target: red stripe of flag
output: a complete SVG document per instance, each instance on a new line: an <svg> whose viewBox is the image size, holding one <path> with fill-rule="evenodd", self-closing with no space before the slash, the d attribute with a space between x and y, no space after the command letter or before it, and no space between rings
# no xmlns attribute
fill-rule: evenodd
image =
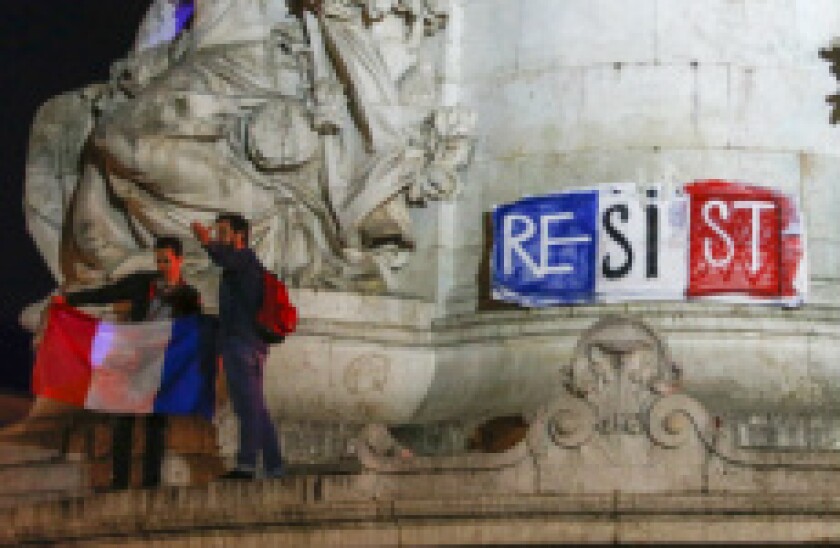
<svg viewBox="0 0 840 548"><path fill-rule="evenodd" d="M67 305L52 305L49 310L48 323L41 343L37 352L33 373L33 391L37 395L80 406L84 406L89 389L92 371L91 360L91 348L96 333L98 321L94 318Z"/></svg>

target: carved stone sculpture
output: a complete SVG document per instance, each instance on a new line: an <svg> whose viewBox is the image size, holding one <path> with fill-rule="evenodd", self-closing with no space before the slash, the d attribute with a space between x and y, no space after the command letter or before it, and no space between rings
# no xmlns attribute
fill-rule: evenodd
<svg viewBox="0 0 840 548"><path fill-rule="evenodd" d="M460 106L442 105L434 74L441 57L437 34L447 20L442 2L345 1L329 0L307 12L282 0L195 0L192 26L168 41L185 2L160 0L153 5L132 53L114 66L111 82L53 99L41 109L33 127L28 165L26 208L30 230L57 280L65 284L96 284L150 264L148 249L155 236L168 233L188 238L191 220L210 221L220 210L239 212L252 221L254 245L264 262L296 286L388 291L393 282L388 272L402 265L415 244L408 207L452 196L460 185L459 172L468 161L474 117ZM198 284L213 277L197 247L191 243L192 273Z"/></svg>
<svg viewBox="0 0 840 548"><path fill-rule="evenodd" d="M574 359L570 367L563 372L567 378L565 384L570 393L587 402L597 411L597 429L603 433L621 432L636 433L641 432L643 421L638 412L649 407L654 398L672 392L679 379L679 370L673 362L664 346L650 328L640 321L610 316L600 321L583 334L577 346Z"/></svg>

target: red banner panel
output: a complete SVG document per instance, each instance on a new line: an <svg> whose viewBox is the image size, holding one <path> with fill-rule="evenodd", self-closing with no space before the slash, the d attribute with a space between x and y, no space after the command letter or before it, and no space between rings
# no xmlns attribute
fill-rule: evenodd
<svg viewBox="0 0 840 548"><path fill-rule="evenodd" d="M783 228L792 226L797 216L796 209L786 197L771 189L745 184L711 180L692 183L684 187L690 198L690 240L688 297L698 297L725 294L739 294L751 297L778 298L795 295L794 280L801 253L799 235L788 234L788 249L783 252Z"/></svg>

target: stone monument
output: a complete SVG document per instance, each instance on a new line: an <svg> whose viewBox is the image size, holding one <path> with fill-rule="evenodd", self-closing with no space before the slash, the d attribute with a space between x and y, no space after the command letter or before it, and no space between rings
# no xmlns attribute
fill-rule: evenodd
<svg viewBox="0 0 840 548"><path fill-rule="evenodd" d="M148 261L149 237L164 233L188 237L187 219L210 220L220 209L243 213L254 223L255 243L264 262L299 287L396 291L391 272L404 262L403 251L414 248L415 234L407 207L453 195L460 187L459 169L466 165L474 122L471 113L446 101L436 79L441 69L443 46L439 33L444 14L436 3L411 3L399 9L387 5L325 2L318 13L291 13L285 2L198 1L190 28L168 41L146 20L134 52L114 65L112 81L54 99L41 109L32 130L26 200L32 234L58 280L64 284L93 283L120 276ZM196 277L210 276L205 265L196 266ZM158 2L151 9L158 13L171 2ZM165 16L157 25L167 29L172 25Z"/></svg>
<svg viewBox="0 0 840 548"><path fill-rule="evenodd" d="M493 540L816 539L838 534L819 512L833 516L840 469L838 412L840 335L840 137L826 99L838 86L821 54L840 31L840 6L832 2L616 0L328 0L314 5L274 0L196 0L192 26L160 41L176 10L162 1L152 9L160 21L115 68L112 81L58 97L43 106L33 126L25 200L31 232L60 285L94 285L147 265L151 237L167 232L187 237L190 220L210 220L220 208L239 211L254 221L259 257L289 282L302 316L300 332L271 352L264 390L293 462L354 462L352 474L311 476L274 484L278 505L299 505L287 518L232 517L230 523L293 525L318 503L333 503L364 524L398 532L402 541L489 541L472 519L498 525ZM627 181L675 185L709 177L763 184L800 197L808 227L812 296L795 310L709 302L652 302L528 310L489 302L486 215L497 204L585 185ZM472 433L505 416L527 425L492 453L469 442ZM126 536L198 523L164 517L151 493L142 510L160 522L124 526ZM215 273L192 243L190 274L212 307ZM468 535L438 536L412 521L446 514ZM230 416L220 411L217 422L218 455L231 456ZM59 527L42 532L21 525L13 539L62 539ZM525 533L511 513L555 516ZM771 516L786 516L788 528L761 527ZM60 506L43 506L39 520L60 514ZM75 535L93 535L79 522Z"/></svg>

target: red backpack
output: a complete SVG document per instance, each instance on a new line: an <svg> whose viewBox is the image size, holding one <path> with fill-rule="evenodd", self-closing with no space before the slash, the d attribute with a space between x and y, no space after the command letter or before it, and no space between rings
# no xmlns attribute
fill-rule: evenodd
<svg viewBox="0 0 840 548"><path fill-rule="evenodd" d="M297 309L290 301L286 287L282 281L278 279L276 275L265 268L263 274L263 295L262 304L256 318L257 329L263 341L270 344L281 343L287 335L295 331L298 319Z"/></svg>

